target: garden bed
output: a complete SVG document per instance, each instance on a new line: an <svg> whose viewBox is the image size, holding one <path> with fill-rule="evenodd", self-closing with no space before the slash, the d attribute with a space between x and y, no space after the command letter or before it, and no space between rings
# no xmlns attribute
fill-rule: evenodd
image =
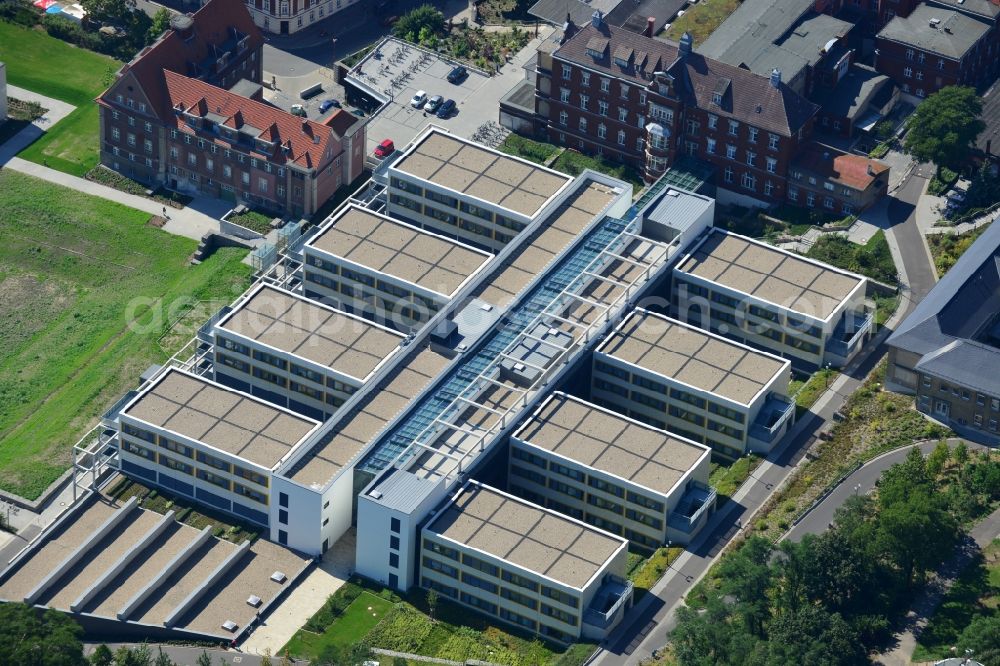
<svg viewBox="0 0 1000 666"><path fill-rule="evenodd" d="M926 237L931 255L939 278L944 276L958 260L961 256L989 226L988 224L963 234L928 234Z"/></svg>
<svg viewBox="0 0 1000 666"><path fill-rule="evenodd" d="M705 41L740 5L740 0L702 0L698 4L685 6L685 15L678 18L671 24L670 28L660 35L677 42L685 32L691 32L695 47Z"/></svg>
<svg viewBox="0 0 1000 666"><path fill-rule="evenodd" d="M633 184L633 196L639 193L645 185L639 173L634 169L626 165L613 163L601 157L589 156L567 148L552 164L550 168L572 176L577 176L585 170L590 169Z"/></svg>
<svg viewBox="0 0 1000 666"><path fill-rule="evenodd" d="M841 236L826 235L818 239L806 254L806 256L842 269L860 274L886 284L895 285L898 281L898 274L884 232L880 230L864 245L859 245Z"/></svg>
<svg viewBox="0 0 1000 666"><path fill-rule="evenodd" d="M543 164L550 159L560 150L557 145L535 141L512 133L498 146L498 150L508 154L528 160L537 164Z"/></svg>
<svg viewBox="0 0 1000 666"><path fill-rule="evenodd" d="M238 214L234 212L230 214L226 217L226 221L239 225L259 234L266 235L272 231L271 223L275 216L252 210L248 210Z"/></svg>
<svg viewBox="0 0 1000 666"><path fill-rule="evenodd" d="M126 193L146 198L176 209L180 209L191 203L192 198L188 196L161 188L156 189L149 195L150 188L144 184L127 177L102 165L98 165L86 173L86 179L118 190Z"/></svg>

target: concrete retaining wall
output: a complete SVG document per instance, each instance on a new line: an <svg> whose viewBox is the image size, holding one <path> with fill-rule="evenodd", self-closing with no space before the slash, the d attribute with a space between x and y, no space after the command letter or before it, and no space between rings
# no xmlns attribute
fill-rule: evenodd
<svg viewBox="0 0 1000 666"><path fill-rule="evenodd" d="M200 585L195 588L164 620L164 626L171 629L178 621L200 598L210 588L238 561L250 550L251 541L245 541L211 572Z"/></svg>

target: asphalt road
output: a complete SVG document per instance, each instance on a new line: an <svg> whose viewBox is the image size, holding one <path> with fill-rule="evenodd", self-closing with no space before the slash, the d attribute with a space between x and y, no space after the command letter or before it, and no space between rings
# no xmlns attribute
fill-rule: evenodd
<svg viewBox="0 0 1000 666"><path fill-rule="evenodd" d="M846 369L834 395L822 400L798 420L795 433L753 474L753 483L741 489L733 499L717 511L703 533L676 562L650 593L632 608L590 663L603 665L636 664L666 643L666 635L675 627L674 612L690 589L708 570L721 550L789 475L815 439L815 435L832 422L833 416L887 352L884 341L888 331L883 331L862 361L856 361ZM889 232L899 247L908 288L899 308L905 317L934 285L933 267L916 222L916 204L925 186L926 167L917 167L903 182L888 208ZM802 530L811 528L820 532L831 520L823 520L824 513L817 513ZM830 517L838 504L832 500L823 509ZM850 491L862 481L854 480L837 489Z"/></svg>

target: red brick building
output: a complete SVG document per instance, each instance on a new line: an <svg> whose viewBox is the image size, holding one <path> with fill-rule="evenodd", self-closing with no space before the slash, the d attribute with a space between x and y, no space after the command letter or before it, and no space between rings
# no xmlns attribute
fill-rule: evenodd
<svg viewBox="0 0 1000 666"><path fill-rule="evenodd" d="M792 162L789 173L788 200L793 204L844 216L859 213L875 203L887 193L890 167L880 162L863 156L842 153L813 143L803 148Z"/></svg>
<svg viewBox="0 0 1000 666"><path fill-rule="evenodd" d="M877 35L875 65L877 70L893 79L903 93L922 98L950 85L988 86L1000 73L1000 34L995 19L921 3L907 15L895 15Z"/></svg>
<svg viewBox="0 0 1000 666"><path fill-rule="evenodd" d="M677 45L608 25L596 12L592 22L578 30L570 30L564 42L551 54L539 51L536 85L536 114L549 141L636 166L649 182L663 173L681 154L688 154L715 166L721 200L768 204L785 201L789 165L802 143L809 139L818 107L788 87L776 69L769 78L693 53L689 35Z"/></svg>
<svg viewBox="0 0 1000 666"><path fill-rule="evenodd" d="M309 216L342 185L352 182L363 171L364 125L348 112L338 112L323 125L304 120L263 102L260 83L262 38L240 0L212 0L192 16L176 16L164 36L119 70L116 80L97 100L100 109L101 163L150 186L162 185L188 193L218 197L287 215Z"/></svg>

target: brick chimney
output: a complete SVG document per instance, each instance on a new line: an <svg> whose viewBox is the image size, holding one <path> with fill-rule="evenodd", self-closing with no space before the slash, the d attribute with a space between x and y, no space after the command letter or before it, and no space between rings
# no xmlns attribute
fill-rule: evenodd
<svg viewBox="0 0 1000 666"><path fill-rule="evenodd" d="M655 25L656 21L655 17L648 17L644 35L651 38L654 36Z"/></svg>

